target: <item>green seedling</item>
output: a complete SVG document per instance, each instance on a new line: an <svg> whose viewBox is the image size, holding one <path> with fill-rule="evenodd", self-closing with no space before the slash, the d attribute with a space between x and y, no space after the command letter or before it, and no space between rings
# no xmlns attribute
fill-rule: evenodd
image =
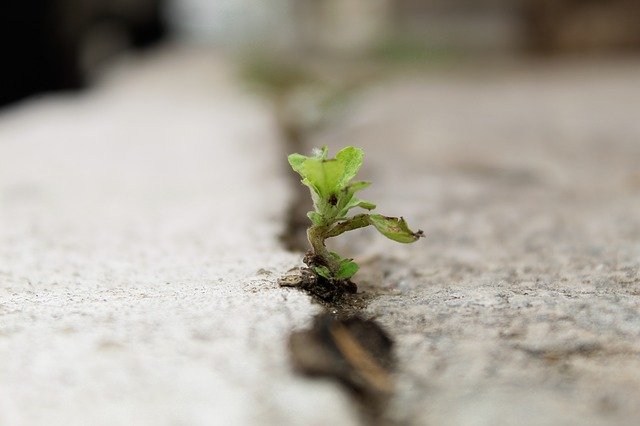
<svg viewBox="0 0 640 426"><path fill-rule="evenodd" d="M411 231L402 217L390 217L377 214L363 213L349 216L350 209L359 208L371 211L376 207L373 203L356 198L356 193L369 186L370 182L358 181L352 182L363 163L364 153L361 149L349 146L339 151L334 159L327 158L327 147L315 150L313 156L306 156L299 154L292 154L287 157L291 166L302 178L301 182L310 189L314 210L309 212L308 216L312 223L306 232L313 251L305 260L309 267L320 277L333 281L348 281L360 268L352 259L347 259L327 249L325 241L349 231L373 225L381 234L392 240L402 243L413 243L423 236L422 231L415 232Z"/></svg>

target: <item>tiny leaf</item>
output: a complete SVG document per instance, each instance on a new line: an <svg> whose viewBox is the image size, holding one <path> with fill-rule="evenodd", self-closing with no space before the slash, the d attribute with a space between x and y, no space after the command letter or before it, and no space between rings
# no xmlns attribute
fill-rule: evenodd
<svg viewBox="0 0 640 426"><path fill-rule="evenodd" d="M364 181L356 181L358 182L353 182L349 184L345 189L349 191L353 194L356 192L366 188L370 186L372 182Z"/></svg>
<svg viewBox="0 0 640 426"><path fill-rule="evenodd" d="M331 278L331 273L329 269L325 266L314 266L313 269L316 273L318 275L325 278L330 280Z"/></svg>
<svg viewBox="0 0 640 426"><path fill-rule="evenodd" d="M376 208L375 204L353 197L346 206L344 206L340 212L339 217L345 217L349 210L356 207L360 207L367 210L371 210Z"/></svg>
<svg viewBox="0 0 640 426"><path fill-rule="evenodd" d="M344 164L344 173L340 182L339 181L340 186L346 185L350 180L354 178L362 165L364 156L364 150L350 146L342 149L336 155L336 160Z"/></svg>
<svg viewBox="0 0 640 426"><path fill-rule="evenodd" d="M307 215L314 225L322 225L322 216L316 212L312 211L311 211L307 213Z"/></svg>
<svg viewBox="0 0 640 426"><path fill-rule="evenodd" d="M375 204L359 199L354 196L355 192L363 189L369 186L372 183L363 181L355 182L348 185L343 190L338 207L339 211L338 217L342 218L346 216L349 210L355 207L361 207L368 210L372 210L376 207Z"/></svg>
<svg viewBox="0 0 640 426"><path fill-rule="evenodd" d="M302 169L302 164L309 158L305 156L300 154L295 153L297 154L292 154L288 156L288 161L294 171L298 172Z"/></svg>
<svg viewBox="0 0 640 426"><path fill-rule="evenodd" d="M329 252L329 253L333 259L334 259L338 262L342 262L344 260L338 253L334 252Z"/></svg>
<svg viewBox="0 0 640 426"><path fill-rule="evenodd" d="M372 210L376 208L376 205L370 202L365 201L361 200L357 205L357 206L367 210Z"/></svg>
<svg viewBox="0 0 640 426"><path fill-rule="evenodd" d="M422 235L422 231L414 232L409 229L405 220L401 216L400 218L394 217L389 217L378 214L370 215L370 221L378 231L390 239L402 243L411 243L417 241Z"/></svg>
<svg viewBox="0 0 640 426"><path fill-rule="evenodd" d="M357 271L359 270L359 266L354 262L350 260L346 259L340 264L340 268L336 276L337 279L348 279L354 276Z"/></svg>
<svg viewBox="0 0 640 426"><path fill-rule="evenodd" d="M313 158L307 160L302 163L300 173L312 186L323 199L329 199L331 194L335 192L344 173L344 164L336 160L322 160Z"/></svg>

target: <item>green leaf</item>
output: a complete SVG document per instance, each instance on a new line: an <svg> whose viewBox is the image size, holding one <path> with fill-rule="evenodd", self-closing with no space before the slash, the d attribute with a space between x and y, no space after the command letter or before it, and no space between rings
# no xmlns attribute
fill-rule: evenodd
<svg viewBox="0 0 640 426"><path fill-rule="evenodd" d="M357 205L357 206L367 210L372 210L376 208L376 205L370 202L364 201L365 200L360 200L360 201Z"/></svg>
<svg viewBox="0 0 640 426"><path fill-rule="evenodd" d="M330 270L325 266L314 266L313 269L316 274L327 279L332 279Z"/></svg>
<svg viewBox="0 0 640 426"><path fill-rule="evenodd" d="M305 156L300 154L294 153L295 154L290 154L288 157L288 161L291 166L293 170L299 173L302 168L303 163L309 158Z"/></svg>
<svg viewBox="0 0 640 426"><path fill-rule="evenodd" d="M328 160L321 160L315 159L308 159L302 164L301 173L306 180L316 189L316 191L323 199L328 200L336 193L340 182L344 174L344 164L334 159Z"/></svg>
<svg viewBox="0 0 640 426"><path fill-rule="evenodd" d="M359 266L353 261L348 259L345 259L341 262L339 270L336 276L337 279L348 279L354 276L357 271L359 270Z"/></svg>
<svg viewBox="0 0 640 426"><path fill-rule="evenodd" d="M333 252L329 252L330 255L339 265L338 271L335 277L337 279L349 279L358 271L359 267L352 259L347 259L343 258L337 253Z"/></svg>
<svg viewBox="0 0 640 426"><path fill-rule="evenodd" d="M402 243L411 243L417 241L422 235L422 231L412 232L403 218L389 217L377 214L372 214L369 218L370 221L378 231L390 239Z"/></svg>
<svg viewBox="0 0 640 426"><path fill-rule="evenodd" d="M338 205L339 212L337 218L344 218L350 209L357 207L361 207L368 210L375 209L375 204L359 199L354 196L354 193L367 187L372 183L363 181L354 182L346 186L342 192Z"/></svg>
<svg viewBox="0 0 640 426"><path fill-rule="evenodd" d="M345 185L354 178L361 167L363 163L364 153L362 149L357 148L350 146L348 146L339 151L336 155L336 160L344 165L344 173L340 182L339 181L341 187Z"/></svg>
<svg viewBox="0 0 640 426"><path fill-rule="evenodd" d="M318 225L322 225L323 223L322 217L319 213L312 211L311 211L307 213L307 215L313 224Z"/></svg>
<svg viewBox="0 0 640 426"><path fill-rule="evenodd" d="M351 194L355 194L356 192L364 189L370 186L372 182L364 181L356 181L358 182L353 182L346 186L345 190L349 191Z"/></svg>
<svg viewBox="0 0 640 426"><path fill-rule="evenodd" d="M338 262L340 262L344 260L338 253L334 252L329 252L332 258Z"/></svg>
<svg viewBox="0 0 640 426"><path fill-rule="evenodd" d="M360 207L367 210L371 210L376 208L376 205L367 201L361 200L353 196L350 201L341 209L338 215L339 218L344 218L347 214L349 210L356 207Z"/></svg>
<svg viewBox="0 0 640 426"><path fill-rule="evenodd" d="M338 152L335 159L327 159L328 151L327 146L321 148L314 150L313 156L309 157L299 154L292 154L288 156L288 160L293 170L300 174L302 178L302 183L309 187L330 205L335 206L338 202L341 195L340 191L344 189L350 180L354 178L362 164L364 153L360 148L347 147ZM351 198L355 192L368 186L368 182L358 182L350 185L346 193L348 199L344 201L345 205Z"/></svg>

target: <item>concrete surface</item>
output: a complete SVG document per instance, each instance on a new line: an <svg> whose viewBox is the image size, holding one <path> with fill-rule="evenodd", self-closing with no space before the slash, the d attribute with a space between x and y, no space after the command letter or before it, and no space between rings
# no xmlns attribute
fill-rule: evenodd
<svg viewBox="0 0 640 426"><path fill-rule="evenodd" d="M296 378L290 370L285 341L291 329L304 326L318 310L303 293L277 287L275 278L298 262L298 256L281 251L276 236L282 227L279 218L286 205L287 193L275 134L267 111L234 88L231 68L224 62L206 53L170 51L127 63L110 74L102 86L85 94L49 96L4 111L0 119L0 425L45 425L352 424L358 419L344 391L334 383Z"/></svg>
<svg viewBox="0 0 640 426"><path fill-rule="evenodd" d="M292 375L284 345L289 331L307 325L318 310L303 293L276 287L275 279L300 259L281 250L276 240L288 194L272 122L262 105L237 90L226 62L206 53L172 51L128 63L110 74L101 87L81 95L54 96L26 103L0 114L0 425L66 424L224 424L358 424L357 408L342 388L327 381L312 381ZM386 416L395 423L414 425L638 425L640 419L640 63L532 65L521 69L469 68L472 73L435 73L423 78L404 78L368 91L354 109L354 116L313 142L365 147L367 154L364 176L375 182L362 196L377 203L381 213L402 214L429 237L414 246L398 245L366 230L335 241L335 248L355 254L363 264L357 279L379 289L364 313L375 317L398 342L397 390Z"/></svg>
<svg viewBox="0 0 640 426"><path fill-rule="evenodd" d="M362 196L378 203L380 213L406 216L412 226L423 228L428 239L406 247L383 239L371 232L356 233L347 243L336 241L335 248L348 249L368 262L360 277L382 285L382 294L369 305L367 313L374 316L397 338L400 361L399 388L389 414L392 418L412 424L453 425L640 425L640 63L604 63L537 64L502 70L482 66L465 73L440 71L426 78L399 79L364 95L348 124L315 142L362 145L366 152L364 177L375 182Z"/></svg>

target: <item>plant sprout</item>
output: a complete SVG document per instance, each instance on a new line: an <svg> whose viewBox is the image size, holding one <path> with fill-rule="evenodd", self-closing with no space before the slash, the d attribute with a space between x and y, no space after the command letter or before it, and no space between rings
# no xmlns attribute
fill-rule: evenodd
<svg viewBox="0 0 640 426"><path fill-rule="evenodd" d="M289 165L302 177L302 183L310 188L314 209L307 214L312 223L307 232L307 236L313 250L305 259L305 263L320 277L333 281L348 281L360 268L352 259L343 258L336 253L328 250L325 244L326 239L338 236L345 232L372 225L387 238L402 243L413 243L423 236L422 231L412 232L402 217L390 217L377 214L364 213L348 216L351 209L360 208L371 211L376 208L375 204L357 198L355 193L369 186L371 182L357 181L352 182L363 163L364 153L362 149L349 146L339 151L334 158L329 160L327 146L314 150L312 157L299 154L292 154L288 156Z"/></svg>

